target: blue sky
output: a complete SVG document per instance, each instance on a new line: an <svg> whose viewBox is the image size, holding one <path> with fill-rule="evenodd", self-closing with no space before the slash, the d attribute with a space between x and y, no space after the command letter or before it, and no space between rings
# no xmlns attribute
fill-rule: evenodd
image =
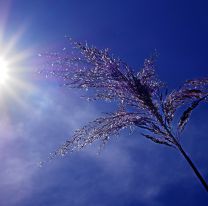
<svg viewBox="0 0 208 206"><path fill-rule="evenodd" d="M24 67L17 76L26 85L22 88L10 87L16 97L14 98L1 88L0 103L0 152L1 167L0 174L0 206L43 206L47 205L54 206L82 206L86 205L91 206L132 206L201 205L207 205L208 196L183 158L178 152L151 142L140 136L138 131L131 136L125 133L111 141L100 155L96 154L98 150L96 146L90 147L83 151L75 153L62 159L56 160L41 168L37 166L39 162L47 158L48 154L55 149L78 128L98 116L102 115L103 109L111 109L110 104L102 105L86 102L79 98L79 93L59 86L58 82L39 77L35 72L41 65L38 54L47 51L58 51L70 45L63 36L67 35L78 41L86 41L100 48L110 48L113 54L118 56L136 69L141 68L144 59L156 49L160 54L157 64L157 72L161 79L166 82L172 88L176 87L186 79L207 76L208 70L207 52L208 44L208 17L207 13L208 5L207 1L137 0L122 1L114 0L97 1L93 0L84 1L78 0L45 0L28 1L24 0L8 1L0 1L0 31L4 31L3 42L6 48L11 38L23 29L23 34L14 47L14 53L26 49L30 49L30 58L20 63ZM208 170L207 105L204 104L194 112L193 117L184 133L182 143L208 182Z"/></svg>

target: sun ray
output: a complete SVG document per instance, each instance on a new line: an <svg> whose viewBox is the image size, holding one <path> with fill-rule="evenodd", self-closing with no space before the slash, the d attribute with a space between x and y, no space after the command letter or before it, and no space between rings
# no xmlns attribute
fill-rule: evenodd
<svg viewBox="0 0 208 206"><path fill-rule="evenodd" d="M24 31L24 29L20 29L19 31L15 33L15 34L9 41L6 47L5 49L4 47L4 51L3 54L6 56L12 51L22 36Z"/></svg>
<svg viewBox="0 0 208 206"><path fill-rule="evenodd" d="M5 108L8 104L8 101L14 102L22 107L27 110L28 106L25 102L23 96L25 96L29 93L35 91L35 87L27 80L27 75L31 72L29 68L26 68L27 63L27 59L31 58L31 49L27 49L18 51L18 47L20 39L23 35L23 27L17 31L19 32L13 32L16 34L12 38L8 38L0 43L0 99L1 99L0 103L1 105L5 104ZM0 37L3 36L3 30L4 29L0 28Z"/></svg>
<svg viewBox="0 0 208 206"><path fill-rule="evenodd" d="M15 55L10 57L10 62L11 64L15 64L24 60L30 57L31 55L32 50L30 49L26 49L24 50L19 53Z"/></svg>

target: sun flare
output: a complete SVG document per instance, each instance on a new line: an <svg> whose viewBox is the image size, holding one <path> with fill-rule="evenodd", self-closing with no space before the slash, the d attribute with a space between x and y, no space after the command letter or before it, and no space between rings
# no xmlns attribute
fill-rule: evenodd
<svg viewBox="0 0 208 206"><path fill-rule="evenodd" d="M18 105L26 106L26 104L23 99L24 95L34 90L34 86L29 82L30 73L31 67L30 69L28 64L32 49L31 48L22 50L21 42L20 40L23 34L24 30L20 29L19 31L14 31L14 35L10 37L6 36L6 31L0 27L0 109L3 105L6 109L8 101L12 101L18 103Z"/></svg>
<svg viewBox="0 0 208 206"><path fill-rule="evenodd" d="M7 81L9 78L9 66L8 62L5 58L1 57L0 58L0 85L5 85Z"/></svg>

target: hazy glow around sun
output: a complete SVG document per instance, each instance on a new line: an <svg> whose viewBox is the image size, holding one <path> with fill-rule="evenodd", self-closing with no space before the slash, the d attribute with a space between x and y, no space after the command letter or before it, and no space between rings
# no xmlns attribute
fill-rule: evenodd
<svg viewBox="0 0 208 206"><path fill-rule="evenodd" d="M23 98L23 96L35 90L35 86L31 83L29 79L31 78L33 68L28 64L30 60L29 60L32 54L32 48L27 48L22 51L21 41L24 31L25 30L21 28L20 30L14 32L13 36L9 37L6 33L8 32L2 28L0 23L0 108L5 107L6 109L8 101L14 102L20 105L25 106L26 104ZM0 21L1 24L1 18ZM23 43L24 45L24 40Z"/></svg>
<svg viewBox="0 0 208 206"><path fill-rule="evenodd" d="M0 56L0 85L5 85L7 81L9 78L9 66L8 62L5 58Z"/></svg>

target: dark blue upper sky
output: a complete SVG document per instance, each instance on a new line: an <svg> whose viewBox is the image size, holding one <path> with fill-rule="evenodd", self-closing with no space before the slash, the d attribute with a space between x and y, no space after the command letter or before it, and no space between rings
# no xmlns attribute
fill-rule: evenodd
<svg viewBox="0 0 208 206"><path fill-rule="evenodd" d="M37 0L33 1L25 0L4 1L0 0L0 27L4 32L4 42L6 46L11 37L15 35L19 29L24 28L24 32L17 44L15 51L30 47L32 58L26 62L26 73L22 78L31 85L31 89L15 91L21 102L15 101L4 93L6 107L1 106L0 125L0 158L1 162L0 181L0 206L43 206L48 205L57 206L116 206L163 206L170 205L191 206L208 204L208 196L181 155L177 152L163 146L157 145L141 137L138 132L131 136L124 133L118 138L112 140L100 156L96 156L97 148L93 147L59 160L54 161L42 168L37 168L37 162L43 160L79 127L101 114L102 105L91 104L79 98L77 92L59 87L56 83L33 75L34 68L39 67L38 53L55 50L59 51L64 47L70 46L64 36L69 36L78 41L85 41L99 48L110 48L113 54L118 56L126 62L137 69L141 68L144 59L150 55L156 49L160 54L157 64L157 73L171 88L176 87L186 79L208 76L207 50L208 46L208 2L204 0L193 1L173 0L130 0L126 1L112 0L99 1L91 0ZM208 169L207 106L205 104L194 113L193 118L186 129L182 143L208 182ZM110 104L106 104L106 108L110 108Z"/></svg>

